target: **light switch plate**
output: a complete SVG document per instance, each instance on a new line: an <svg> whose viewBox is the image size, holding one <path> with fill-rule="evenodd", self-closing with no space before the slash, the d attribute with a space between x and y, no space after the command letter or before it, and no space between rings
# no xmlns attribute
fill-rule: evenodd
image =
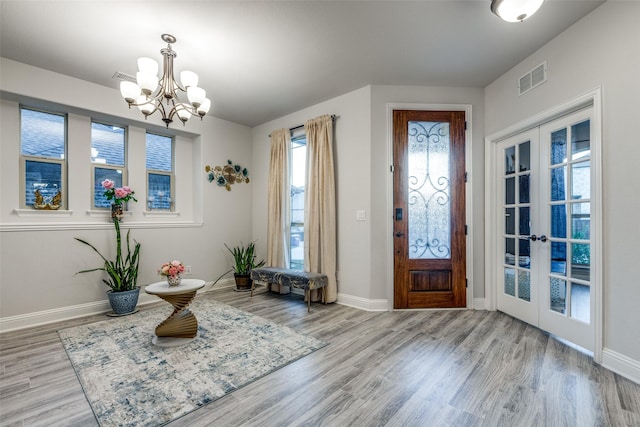
<svg viewBox="0 0 640 427"><path fill-rule="evenodd" d="M366 219L366 211L364 210L357 210L356 213L356 220L359 221L365 221Z"/></svg>

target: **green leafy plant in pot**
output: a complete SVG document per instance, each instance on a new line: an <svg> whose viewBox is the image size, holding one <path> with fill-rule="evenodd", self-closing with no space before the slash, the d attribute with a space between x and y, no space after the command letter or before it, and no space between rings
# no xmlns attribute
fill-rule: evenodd
<svg viewBox="0 0 640 427"><path fill-rule="evenodd" d="M250 244L246 245L241 244L232 248L225 243L225 246L232 255L234 261L233 268L226 273L233 271L236 285L236 290L241 291L249 291L252 287L252 282L250 276L251 269L262 267L265 263L264 259L256 262L255 247L255 242L251 242Z"/></svg>
<svg viewBox="0 0 640 427"><path fill-rule="evenodd" d="M103 266L80 271L75 274L99 271L107 272L108 278L102 280L110 289L107 293L108 299L115 315L121 315L134 313L137 303L140 289L137 285L139 266L140 243L134 240L134 244L132 247L130 235L131 230L128 230L126 237L126 255L124 254L120 228L120 221L118 217L112 217L116 233L116 255L115 260L109 260L92 244L80 238L74 239L88 246L100 256L104 262ZM115 189L115 200L128 201L133 193L127 186L127 191L123 192L123 197L119 199L117 193L119 189ZM103 184L106 188L105 195L110 191L114 191Z"/></svg>

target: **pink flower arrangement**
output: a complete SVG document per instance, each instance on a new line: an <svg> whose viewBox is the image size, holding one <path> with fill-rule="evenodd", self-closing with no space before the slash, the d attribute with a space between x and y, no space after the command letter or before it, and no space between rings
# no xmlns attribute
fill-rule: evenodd
<svg viewBox="0 0 640 427"><path fill-rule="evenodd" d="M105 190L104 194L108 200L112 200L114 204L119 205L130 200L133 200L137 202L137 200L134 196L135 192L131 188L127 186L116 188L114 181L109 179L105 179L101 184Z"/></svg>
<svg viewBox="0 0 640 427"><path fill-rule="evenodd" d="M184 265L178 260L173 261L169 262L163 264L158 272L163 276L169 276L174 277L183 273L185 269Z"/></svg>

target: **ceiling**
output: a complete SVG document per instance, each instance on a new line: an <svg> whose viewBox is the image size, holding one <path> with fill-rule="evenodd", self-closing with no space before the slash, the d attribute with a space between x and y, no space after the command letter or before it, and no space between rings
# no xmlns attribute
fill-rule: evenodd
<svg viewBox="0 0 640 427"><path fill-rule="evenodd" d="M506 23L491 13L489 0L353 1L163 1L116 0L66 1L0 0L0 56L114 88L120 85L112 76L117 71L135 75L138 56L150 56L161 62L160 49L166 46L160 37L163 32L173 34L178 40L172 47L177 53L174 69L195 71L213 104L209 114L238 123L254 126L370 84L478 87L486 86L602 3L589 0L547 0L536 14L522 23Z"/></svg>

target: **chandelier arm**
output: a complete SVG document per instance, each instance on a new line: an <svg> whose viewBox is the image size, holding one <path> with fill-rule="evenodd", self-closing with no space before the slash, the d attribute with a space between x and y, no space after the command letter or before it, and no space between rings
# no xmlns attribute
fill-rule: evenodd
<svg viewBox="0 0 640 427"><path fill-rule="evenodd" d="M131 103L129 103L129 107L133 106L137 106L137 107L149 104L152 104L152 101L156 99L153 97L149 96L147 102L140 103L136 103L135 101ZM163 106L159 103L155 103L155 107L152 111L147 114L142 113L145 115L145 118L153 114L161 108Z"/></svg>
<svg viewBox="0 0 640 427"><path fill-rule="evenodd" d="M171 114L168 118L167 116L165 108L161 101L157 105L156 110L153 111L160 111L160 112L162 116L162 120L168 125L172 121L171 118ZM166 121L169 120L168 122Z"/></svg>

